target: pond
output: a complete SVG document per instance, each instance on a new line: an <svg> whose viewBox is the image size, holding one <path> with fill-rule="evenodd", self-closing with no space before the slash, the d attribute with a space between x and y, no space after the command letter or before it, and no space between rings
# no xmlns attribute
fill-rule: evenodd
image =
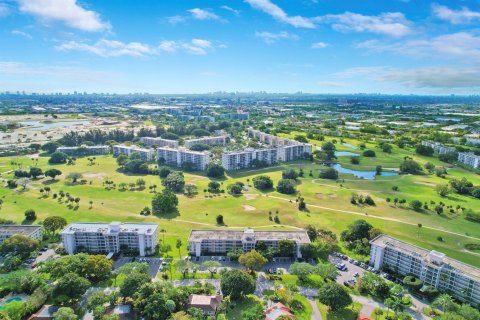
<svg viewBox="0 0 480 320"><path fill-rule="evenodd" d="M342 167L340 164L336 164L332 167L340 173L352 174L356 177L368 180L374 180L376 176L376 171L364 171L354 170ZM380 175L381 176L397 176L398 174L397 172L387 171L382 171Z"/></svg>
<svg viewBox="0 0 480 320"><path fill-rule="evenodd" d="M4 306L12 302L19 301L23 301L27 299L26 297L20 296L16 296L14 297L8 298L3 301L0 305L0 310L4 309Z"/></svg>
<svg viewBox="0 0 480 320"><path fill-rule="evenodd" d="M87 124L91 122L84 120L80 121L66 121L52 122L30 121L25 121L19 122L20 125L25 126L34 127L30 129L32 130L36 130L40 131L41 130L59 128L63 128L71 126Z"/></svg>
<svg viewBox="0 0 480 320"><path fill-rule="evenodd" d="M354 149L358 149L358 147L348 143L343 143L341 144L349 148Z"/></svg>
<svg viewBox="0 0 480 320"><path fill-rule="evenodd" d="M336 157L349 156L359 156L359 154L347 151L335 151L335 155Z"/></svg>

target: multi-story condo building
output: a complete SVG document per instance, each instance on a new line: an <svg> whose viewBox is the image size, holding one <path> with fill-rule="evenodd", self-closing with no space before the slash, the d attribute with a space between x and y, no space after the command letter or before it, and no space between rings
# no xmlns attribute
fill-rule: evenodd
<svg viewBox="0 0 480 320"><path fill-rule="evenodd" d="M184 143L185 143L185 147L190 148L194 145L197 144L204 144L213 146L216 145L220 145L222 146L226 144L230 136L224 135L220 136L210 137L206 137L194 139L185 140Z"/></svg>
<svg viewBox="0 0 480 320"><path fill-rule="evenodd" d="M194 151L183 148L174 149L166 147L157 148L157 160L167 165L181 167L185 162L189 161L193 163L194 169L199 170L204 170L210 161L210 152L206 151Z"/></svg>
<svg viewBox="0 0 480 320"><path fill-rule="evenodd" d="M221 114L220 117L222 119L239 120L248 120L249 118L249 114L247 113L231 113L229 114Z"/></svg>
<svg viewBox="0 0 480 320"><path fill-rule="evenodd" d="M155 248L158 242L158 224L110 222L112 223L73 223L69 225L60 233L65 250L69 254L74 254L80 251L85 251L95 253L116 253L122 250L131 250L138 251L140 256L150 255L155 253Z"/></svg>
<svg viewBox="0 0 480 320"><path fill-rule="evenodd" d="M59 147L56 151L64 153L68 155L75 156L81 156L102 155L107 154L111 151L109 146L87 146L81 145L83 146L69 147Z"/></svg>
<svg viewBox="0 0 480 320"><path fill-rule="evenodd" d="M473 152L463 152L458 154L458 160L459 162L467 165L472 167L476 169L480 169L480 156L475 155Z"/></svg>
<svg viewBox="0 0 480 320"><path fill-rule="evenodd" d="M380 235L370 241L371 245L370 263L375 270L388 269L393 271L402 275L412 275L422 280L425 285L430 285L444 292L449 292L456 298L462 301L467 301L476 305L480 305L480 269L453 259L447 257L442 253L434 251L430 251L391 237L386 235Z"/></svg>
<svg viewBox="0 0 480 320"><path fill-rule="evenodd" d="M456 148L452 147L445 146L442 144L437 142L429 141L423 141L420 143L424 146L427 146L432 148L436 154L446 154L456 152Z"/></svg>
<svg viewBox="0 0 480 320"><path fill-rule="evenodd" d="M163 146L174 148L178 148L179 146L179 142L175 140L170 140L157 137L141 137L139 141L145 144L145 145L150 146L156 145L158 147L165 147Z"/></svg>
<svg viewBox="0 0 480 320"><path fill-rule="evenodd" d="M35 240L41 240L42 234L42 226L38 225L0 225L0 245L7 239L14 235L23 235Z"/></svg>
<svg viewBox="0 0 480 320"><path fill-rule="evenodd" d="M255 231L249 228L242 230L192 230L188 239L188 246L189 254L193 256L199 256L213 254L224 254L234 249L241 249L247 252L255 249L258 242L261 241L276 251L279 241L284 240L290 240L295 243L295 247L292 253L295 257L301 258L300 246L311 242L305 230L283 231L269 231L261 230Z"/></svg>
<svg viewBox="0 0 480 320"><path fill-rule="evenodd" d="M119 154L124 154L129 157L134 153L138 153L139 154L141 159L145 161L151 161L155 159L155 154L154 150L150 149L141 148L137 146L136 146L117 145L113 146L113 155L116 156L121 155Z"/></svg>

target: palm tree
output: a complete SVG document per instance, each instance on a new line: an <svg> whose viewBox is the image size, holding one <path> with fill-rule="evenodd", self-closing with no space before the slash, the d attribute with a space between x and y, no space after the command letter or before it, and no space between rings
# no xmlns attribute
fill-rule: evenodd
<svg viewBox="0 0 480 320"><path fill-rule="evenodd" d="M423 225L420 223L417 224L418 228L417 238L418 238L420 233L420 229L421 229Z"/></svg>
<svg viewBox="0 0 480 320"><path fill-rule="evenodd" d="M442 307L442 311L446 313L449 306L453 304L454 303L453 299L450 295L446 294L443 294L436 298L432 304L432 306L436 307L440 306Z"/></svg>

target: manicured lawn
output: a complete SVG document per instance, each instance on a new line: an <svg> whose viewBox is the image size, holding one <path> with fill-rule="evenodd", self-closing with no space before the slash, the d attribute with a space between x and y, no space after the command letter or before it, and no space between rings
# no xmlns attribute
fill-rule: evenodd
<svg viewBox="0 0 480 320"><path fill-rule="evenodd" d="M333 312L329 311L327 306L322 304L317 300L315 300L322 316L322 319L327 320L353 320L357 319L358 314L362 307L363 306L359 303L355 302L350 306L344 309Z"/></svg>
<svg viewBox="0 0 480 320"><path fill-rule="evenodd" d="M127 175L119 171L113 156L97 156L96 164L90 166L86 158L79 158L75 165L48 165L46 157L39 157L38 166L44 170L55 166L64 173L54 181L47 178L32 181L24 191L21 186L16 189L0 188L0 196L3 201L0 217L22 223L25 210L34 209L37 214L37 223L52 215L58 215L66 218L68 222L78 221L107 222L114 221L159 223L161 232L158 238L171 246L170 256L177 257L186 255L187 238L191 229L205 229L254 227L260 229L286 230L311 224L330 229L338 234L356 219L364 219L390 235L423 247L440 251L451 257L479 266L480 260L476 255L464 251L464 244L480 242L464 235L480 238L480 229L478 224L465 220L460 212L437 214L430 209L418 213L408 208L408 202L415 199L429 203L442 201L448 205L477 209L479 200L455 194L443 199L437 195L434 185L448 183L435 175L380 177L372 181L358 179L350 175L340 174L342 182L318 179L318 173L322 166L305 161L301 161L258 170L245 170L229 173L227 178L221 180L223 190L230 183L241 181L250 189L243 196L235 197L225 194L214 195L204 191L210 180L201 173L185 173L186 182L197 184L199 194L190 198L180 194L178 212L162 216L142 216L138 213L146 206L150 207L153 194L148 187L156 184L158 192L162 189L160 177L149 175ZM297 195L284 195L275 191L261 192L252 187L252 178L263 174L271 176L275 184L281 179L282 170L289 167L304 170L304 177L299 179ZM384 168L397 167L405 155L410 155L422 163L429 161L438 165L439 159L415 156L411 151L393 147L393 154L384 154L371 143L366 145L377 152L377 159L361 157L360 168L371 170L377 164L381 164ZM5 179L13 178L12 170L19 167L18 162L25 169L37 163L26 157L0 158L0 171ZM107 180L112 180L115 184L135 182L139 178L146 180L146 189L121 191L117 189L107 190L103 184ZM349 203L352 192L371 196L376 201L376 206L360 206ZM65 204L51 196L59 190L81 199L78 207ZM460 168L450 169L450 174L459 178L464 176L475 183L480 184L480 177ZM65 182L65 176L72 172L80 172L87 183L83 185ZM298 195L304 196L308 212L299 212L295 200ZM215 218L219 214L224 215L225 227L216 226ZM338 157L343 166L357 167L349 163L349 157ZM406 199L407 203L402 206L393 204L393 198ZM48 185L52 190L47 198L39 190ZM183 244L179 252L174 246L179 237ZM345 146L337 144L339 150L352 150ZM358 141L346 139L349 144L358 145ZM275 223L272 218L277 215L281 223ZM446 233L432 228L451 231L458 234ZM424 225L420 230L417 226L418 222ZM392 186L397 186L399 190L393 191Z"/></svg>
<svg viewBox="0 0 480 320"><path fill-rule="evenodd" d="M312 311L312 307L309 301L304 297L298 294L297 294L295 295L294 296L294 300L292 304L292 310L297 320L310 320L311 318Z"/></svg>
<svg viewBox="0 0 480 320"><path fill-rule="evenodd" d="M242 320L242 315L241 317L242 312L255 306L256 305L262 305L261 301L255 296L253 295L249 295L242 300L232 303L233 308L231 307L228 308L227 317L230 320Z"/></svg>

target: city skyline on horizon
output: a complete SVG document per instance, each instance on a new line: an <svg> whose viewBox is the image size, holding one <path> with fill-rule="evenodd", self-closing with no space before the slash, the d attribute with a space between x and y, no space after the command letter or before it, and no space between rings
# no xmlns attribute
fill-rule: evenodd
<svg viewBox="0 0 480 320"><path fill-rule="evenodd" d="M88 92L172 94L197 94L221 92L256 93L260 92L293 94L299 92L307 94L327 94L476 95L480 86L480 33L477 27L480 20L480 3L475 0L455 1L449 0L414 3L409 0L396 0L380 4L372 0L357 3L353 0L337 3L327 0L303 0L299 3L285 0L205 1L187 1L180 3L169 1L145 1L139 4L132 0L124 0L120 6L111 1L85 0L0 0L0 22L5 46L0 54L0 91L49 93Z"/></svg>

